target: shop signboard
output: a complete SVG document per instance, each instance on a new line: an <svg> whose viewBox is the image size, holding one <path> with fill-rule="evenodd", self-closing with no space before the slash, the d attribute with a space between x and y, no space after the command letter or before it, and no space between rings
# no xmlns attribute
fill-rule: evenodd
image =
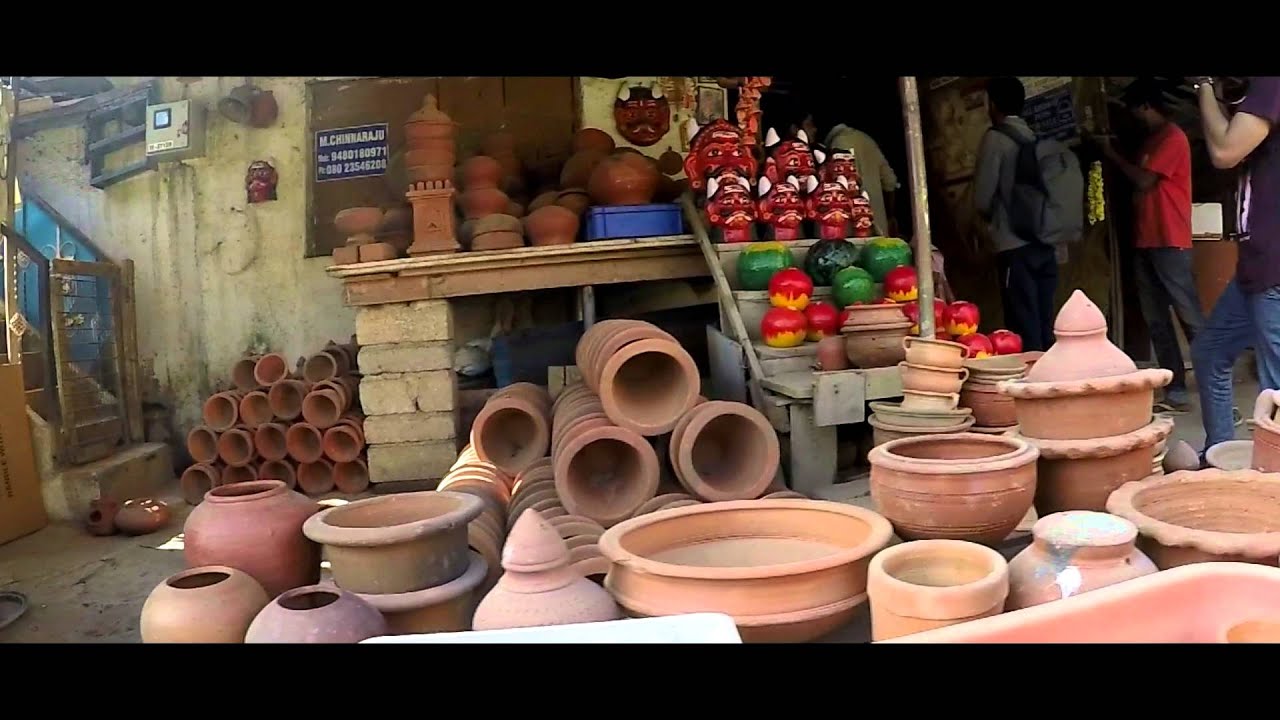
<svg viewBox="0 0 1280 720"><path fill-rule="evenodd" d="M1074 105L1074 100L1071 86L1067 85L1027 100L1024 108L1023 117L1041 139L1054 139L1069 144L1079 139L1079 130Z"/></svg>
<svg viewBox="0 0 1280 720"><path fill-rule="evenodd" d="M389 158L388 123L379 123L316 131L314 144L315 154L316 182L322 182L384 175L387 171Z"/></svg>

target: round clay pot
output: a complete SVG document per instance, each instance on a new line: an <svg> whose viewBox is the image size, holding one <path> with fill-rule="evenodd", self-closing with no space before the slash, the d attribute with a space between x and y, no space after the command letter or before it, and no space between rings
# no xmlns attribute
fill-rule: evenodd
<svg viewBox="0 0 1280 720"><path fill-rule="evenodd" d="M1255 423L1251 461L1251 468L1266 472L1280 472L1280 422L1276 421L1277 411L1277 404L1280 400L1280 394L1273 390L1263 390L1256 401L1253 416Z"/></svg>
<svg viewBox="0 0 1280 720"><path fill-rule="evenodd" d="M973 425L974 421L972 417L963 417L957 424L941 427L928 427L900 426L884 420L874 413L866 420L873 428L873 448L895 440L931 435L963 433L968 432Z"/></svg>
<svg viewBox="0 0 1280 720"><path fill-rule="evenodd" d="M908 362L903 362L898 364L904 390L945 394L957 394L969 376L969 370L962 368L958 370L952 368L912 364Z"/></svg>
<svg viewBox="0 0 1280 720"><path fill-rule="evenodd" d="M854 367L865 368L892 367L906 358L902 340L907 336L912 325L911 320L877 325L866 326L844 332L846 354Z"/></svg>
<svg viewBox="0 0 1280 720"><path fill-rule="evenodd" d="M955 539L995 545L1010 535L1032 505L1035 491L1037 448L1021 439L963 433L943 435L932 435L896 440L874 448L869 452L871 495L879 511L892 522L898 535L906 539Z"/></svg>
<svg viewBox="0 0 1280 720"><path fill-rule="evenodd" d="M1121 436L1072 441L1030 440L1039 450L1035 506L1039 511L1048 514L1072 510L1103 511L1112 492L1126 483L1143 479L1152 474L1153 448L1168 437L1174 426L1172 418L1162 418L1138 430Z"/></svg>
<svg viewBox="0 0 1280 720"><path fill-rule="evenodd" d="M710 401L698 405L684 415L676 425L671 438L671 464L680 483L690 494L704 501L748 500L760 497L770 485L777 472L780 452L777 436L768 420L751 406L736 402Z"/></svg>
<svg viewBox="0 0 1280 720"><path fill-rule="evenodd" d="M253 434L254 444L259 457L267 461L276 461L283 460L288 454L286 439L288 426L278 423L266 423L257 427Z"/></svg>
<svg viewBox="0 0 1280 720"><path fill-rule="evenodd" d="M470 246L472 251L494 251L515 249L524 246L524 239L522 233L518 232L499 231L475 235Z"/></svg>
<svg viewBox="0 0 1280 720"><path fill-rule="evenodd" d="M258 480L258 467L254 462L243 466L223 466L218 483L215 487L218 487L240 483L245 483Z"/></svg>
<svg viewBox="0 0 1280 720"><path fill-rule="evenodd" d="M558 189L539 193L529 204L526 211L531 215L538 210L544 207L554 205L559 193Z"/></svg>
<svg viewBox="0 0 1280 720"><path fill-rule="evenodd" d="M328 459L322 458L315 462L299 464L296 472L297 484L299 489L308 496L319 496L332 491L334 487L333 470L333 465Z"/></svg>
<svg viewBox="0 0 1280 720"><path fill-rule="evenodd" d="M698 369L689 353L677 343L664 339L648 339L631 343L607 358L597 376L601 402L608 417L620 426L646 436L660 435L671 431L681 416L694 406L701 389Z"/></svg>
<svg viewBox="0 0 1280 720"><path fill-rule="evenodd" d="M303 523L320 508L317 504L298 493L288 490L283 482L267 480L236 483L215 488L207 493L203 502L190 512L184 527L184 555L189 566L226 565L248 573L273 597L286 590L317 582L320 574L320 547L306 538L302 531Z"/></svg>
<svg viewBox="0 0 1280 720"><path fill-rule="evenodd" d="M254 434L247 429L239 428L232 428L221 434L218 439L218 453L220 460L230 466L246 466L256 458L256 448L254 444Z"/></svg>
<svg viewBox="0 0 1280 720"><path fill-rule="evenodd" d="M838 371L848 369L849 363L845 350L843 337L837 335L822 338L817 345L815 368L820 371Z"/></svg>
<svg viewBox="0 0 1280 720"><path fill-rule="evenodd" d="M575 153L589 150L607 154L612 152L616 147L616 142L612 136L604 130L589 127L581 129L575 133L572 143L572 148Z"/></svg>
<svg viewBox="0 0 1280 720"><path fill-rule="evenodd" d="M304 643L353 644L372 637L387 635L387 624L380 612L371 605L353 593L334 586L315 584L287 591L268 604L254 619L246 631L245 643Z"/></svg>
<svg viewBox="0 0 1280 720"><path fill-rule="evenodd" d="M636 517L607 530L598 543L601 552L612 564L604 584L631 616L662 616L693 612L722 612L734 618L744 641L805 642L823 636L851 620L866 596L866 569L871 556L889 544L892 534L888 521L872 511L844 504L807 500L756 500L698 504Z"/></svg>
<svg viewBox="0 0 1280 720"><path fill-rule="evenodd" d="M566 162L562 169L560 176L560 185L562 189L587 187L589 181L595 169L600 163L612 151L604 151L597 149L587 149L575 152Z"/></svg>
<svg viewBox="0 0 1280 720"><path fill-rule="evenodd" d="M467 568L467 525L482 511L483 501L468 494L432 491L395 494L359 500L323 511L309 518L304 528L307 537L324 545L334 581L341 587L355 592L380 594L413 592L456 580Z"/></svg>
<svg viewBox="0 0 1280 720"><path fill-rule="evenodd" d="M345 410L344 398L337 392L331 389L314 389L303 399L302 413L304 421L319 430L325 430L336 424Z"/></svg>
<svg viewBox="0 0 1280 720"><path fill-rule="evenodd" d="M206 400L202 409L202 415L205 424L215 432L224 432L232 428L239 421L239 404L244 394L236 391L228 391L215 394Z"/></svg>
<svg viewBox="0 0 1280 720"><path fill-rule="evenodd" d="M587 516L606 528L628 518L646 501L654 497L659 481L659 463L653 447L638 434L620 427L613 426L588 429L567 436L559 453L554 459L555 486L559 499L570 514Z"/></svg>
<svg viewBox="0 0 1280 720"><path fill-rule="evenodd" d="M237 390L244 391L254 390L258 388L258 384L254 376L254 369L259 356L247 356L236 361L232 368L232 378Z"/></svg>
<svg viewBox="0 0 1280 720"><path fill-rule="evenodd" d="M217 468L211 465L198 463L190 466L182 473L180 480L181 495L187 503L194 506L202 502L207 492L220 482L221 474Z"/></svg>
<svg viewBox="0 0 1280 720"><path fill-rule="evenodd" d="M497 188L503 177L503 169L501 163L493 158L481 155L472 157L462 163L461 168L463 187L468 192L484 188Z"/></svg>
<svg viewBox="0 0 1280 720"><path fill-rule="evenodd" d="M269 353L261 357L255 364L254 373L255 379L259 385L268 387L287 378L290 370L288 360L282 355L278 353ZM379 210L379 223L381 220L381 210Z"/></svg>
<svg viewBox="0 0 1280 720"><path fill-rule="evenodd" d="M458 578L445 584L413 592L390 594L357 594L361 599L381 612L387 624L388 634L395 635L444 632L461 632L471 630L471 615L475 601L472 593L481 585L488 573L488 564L481 554L471 551L467 568Z"/></svg>
<svg viewBox="0 0 1280 720"><path fill-rule="evenodd" d="M873 414L887 425L937 431L962 424L973 415L969 408L961 407L953 410L931 411L909 410L902 408L901 404L878 401L869 402L869 407Z"/></svg>
<svg viewBox="0 0 1280 720"><path fill-rule="evenodd" d="M365 447L365 438L360 428L344 423L339 423L327 429L322 436L322 444L326 456L337 463L351 462L357 459Z"/></svg>
<svg viewBox="0 0 1280 720"><path fill-rule="evenodd" d="M1127 483L1112 493L1107 502L1106 511L1133 522L1139 533L1138 547L1162 570L1199 562L1244 562L1275 566L1280 556L1280 474L1258 472L1253 470L1233 471L1209 469L1191 472L1177 472Z"/></svg>
<svg viewBox="0 0 1280 720"><path fill-rule="evenodd" d="M334 218L334 224L337 230L344 236L348 237L361 234L370 234L375 233L381 222L384 212L382 208L376 207L356 207L343 210L337 213ZM265 386L270 384L259 379L258 383Z"/></svg>
<svg viewBox="0 0 1280 720"><path fill-rule="evenodd" d="M247 392L239 403L239 417L242 423L251 430L264 423L269 422L274 418L274 414L270 407L267 393L260 390Z"/></svg>
<svg viewBox="0 0 1280 720"><path fill-rule="evenodd" d="M677 175L683 172L684 157L679 153L669 147L657 160L659 169L664 175L671 176Z"/></svg>
<svg viewBox="0 0 1280 720"><path fill-rule="evenodd" d="M590 197L586 191L580 187L573 187L561 191L557 197L556 204L567 208L576 213L580 216L585 213L591 204Z"/></svg>
<svg viewBox="0 0 1280 720"><path fill-rule="evenodd" d="M246 573L228 566L203 566L182 571L167 578L154 588L144 603L140 620L140 632L143 643L243 643L249 626L258 613L269 603L270 599L260 584Z"/></svg>
<svg viewBox="0 0 1280 720"><path fill-rule="evenodd" d="M872 640L881 641L1000 614L1009 593L1009 573L1007 561L998 552L978 544L953 540L924 540L899 544L883 550L872 559L868 570L867 587L871 605Z"/></svg>
<svg viewBox="0 0 1280 720"><path fill-rule="evenodd" d="M189 454L196 463L210 464L218 459L217 445L218 434L207 426L199 425L191 429L186 438L186 447Z"/></svg>
<svg viewBox="0 0 1280 720"><path fill-rule="evenodd" d="M473 624L475 630L486 630L620 620L621 611L608 592L583 577L570 566L569 550L557 533L537 512L530 510L520 516L508 537L502 556L502 565L505 572L476 608Z"/></svg>
<svg viewBox="0 0 1280 720"><path fill-rule="evenodd" d="M648 158L640 154L615 151L599 161L591 173L587 187L594 204L608 206L643 205L651 203L661 174Z"/></svg>
<svg viewBox="0 0 1280 720"><path fill-rule="evenodd" d="M504 214L509 204L510 200L505 193L495 187L489 187L466 191L459 196L461 205L466 219L475 220L494 214ZM481 234L477 231L472 232L476 235Z"/></svg>
<svg viewBox="0 0 1280 720"><path fill-rule="evenodd" d="M297 472L292 464L284 459L264 461L259 467L257 478L263 480L277 480L283 482L291 490L298 486Z"/></svg>
<svg viewBox="0 0 1280 720"><path fill-rule="evenodd" d="M956 392L948 393L909 389L904 389L901 409L916 412L942 412L954 410L959 406L960 398Z"/></svg>
<svg viewBox="0 0 1280 720"><path fill-rule="evenodd" d="M847 319L841 328L841 332L851 332L884 325L898 325L906 318L902 311L901 306L894 304L879 304L851 305L844 309ZM904 338L902 347L906 348L906 339Z"/></svg>
<svg viewBox="0 0 1280 720"><path fill-rule="evenodd" d="M578 214L559 205L549 204L532 212L525 220L525 232L529 237L533 246L547 246L571 244L576 241L580 223Z"/></svg>
<svg viewBox="0 0 1280 720"><path fill-rule="evenodd" d="M961 344L949 341L918 337L909 335L903 338L903 347L905 354L906 362L911 364L941 368L958 369L964 367L967 354L967 348Z"/></svg>
<svg viewBox="0 0 1280 720"><path fill-rule="evenodd" d="M286 444L289 456L298 463L306 463L315 462L323 456L323 437L321 431L309 423L297 423L290 426L286 432Z"/></svg>
<svg viewBox="0 0 1280 720"><path fill-rule="evenodd" d="M1048 515L1037 520L1032 529L1033 543L1009 561L1009 594L1004 609L1010 611L1061 599L1157 572L1156 566L1136 548L1137 528L1128 520L1101 512L1071 511Z"/></svg>
<svg viewBox="0 0 1280 720"><path fill-rule="evenodd" d="M122 504L114 519L116 527L123 533L127 535L146 535L164 528L168 525L171 519L171 512L165 503L149 498L127 500Z"/></svg>
<svg viewBox="0 0 1280 720"><path fill-rule="evenodd" d="M470 443L480 458L493 463L508 475L517 475L534 462L546 456L550 440L550 399L543 394L542 398L532 400L518 393L498 393L489 399L474 420L470 435Z"/></svg>
<svg viewBox="0 0 1280 720"><path fill-rule="evenodd" d="M284 380L272 386L268 392L268 401L273 415L282 420L293 420L301 416L304 397L311 391L311 383L297 380Z"/></svg>
<svg viewBox="0 0 1280 720"><path fill-rule="evenodd" d="M971 381L966 383L960 391L959 400L960 406L971 409L977 426L990 428L1011 428L1017 424L1018 418L1013 399L997 391L995 386L976 383Z"/></svg>

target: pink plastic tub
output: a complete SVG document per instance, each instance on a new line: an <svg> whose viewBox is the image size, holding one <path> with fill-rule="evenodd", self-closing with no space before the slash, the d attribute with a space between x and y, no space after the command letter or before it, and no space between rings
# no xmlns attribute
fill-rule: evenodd
<svg viewBox="0 0 1280 720"><path fill-rule="evenodd" d="M888 641L898 643L1165 643L1280 642L1280 568L1244 563L1220 562L1182 566L1054 602Z"/></svg>

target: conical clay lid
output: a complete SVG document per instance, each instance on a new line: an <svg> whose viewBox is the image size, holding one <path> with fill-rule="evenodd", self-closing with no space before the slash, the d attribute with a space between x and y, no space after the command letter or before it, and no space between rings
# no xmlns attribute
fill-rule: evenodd
<svg viewBox="0 0 1280 720"><path fill-rule="evenodd" d="M1026 382L1062 382L1123 375L1137 371L1136 363L1106 338L1108 326L1103 312L1078 288L1057 315L1054 328L1057 341L1031 369L1026 376Z"/></svg>
<svg viewBox="0 0 1280 720"><path fill-rule="evenodd" d="M408 122L421 122L433 124L446 124L450 125L454 124L451 117L439 109L438 104L438 100L434 94L427 94L424 99L423 106L409 116Z"/></svg>
<svg viewBox="0 0 1280 720"><path fill-rule="evenodd" d="M506 571L526 573L544 571L569 565L570 555L568 547L557 531L543 517L537 510L526 509L519 517L509 533L502 551L502 566Z"/></svg>

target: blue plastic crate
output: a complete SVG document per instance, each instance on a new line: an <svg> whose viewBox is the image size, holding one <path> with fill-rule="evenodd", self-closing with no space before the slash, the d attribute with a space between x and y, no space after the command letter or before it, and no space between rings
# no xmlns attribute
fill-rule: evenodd
<svg viewBox="0 0 1280 720"><path fill-rule="evenodd" d="M683 234L683 220L681 208L678 204L665 204L622 206L594 206L588 209L585 240L589 241L622 238L639 238Z"/></svg>

